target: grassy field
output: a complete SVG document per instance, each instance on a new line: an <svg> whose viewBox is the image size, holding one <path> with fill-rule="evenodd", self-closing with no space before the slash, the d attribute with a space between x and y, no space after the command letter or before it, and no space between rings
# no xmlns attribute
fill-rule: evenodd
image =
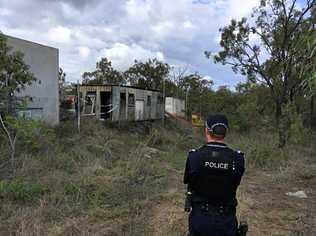
<svg viewBox="0 0 316 236"><path fill-rule="evenodd" d="M185 235L187 226L187 213L183 212L184 188L182 178L187 152L190 148L196 148L204 143L200 130L192 130L169 121L162 127L161 123L127 125L122 124L120 129L102 126L96 122L85 121L79 136L73 124L65 123L54 129L45 129L45 132L39 132L25 145L21 141L14 170L9 164L1 165L0 174L0 235ZM283 151L276 148L275 134L268 132L258 131L250 134L230 134L228 142L232 147L241 149L246 153L247 163L247 170L238 193L239 201L238 214L239 218L249 221L250 235L315 235L316 179L316 145L308 140L302 144L290 145ZM304 190L309 198L303 199L287 196L286 192L293 192ZM3 139L1 145L1 163L5 163L8 154Z"/></svg>

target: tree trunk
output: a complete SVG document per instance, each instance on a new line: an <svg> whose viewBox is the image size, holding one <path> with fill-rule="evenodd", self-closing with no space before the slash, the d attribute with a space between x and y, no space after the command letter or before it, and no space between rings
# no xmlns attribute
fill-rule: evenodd
<svg viewBox="0 0 316 236"><path fill-rule="evenodd" d="M310 125L311 129L314 127L315 123L314 118L313 120L314 116L314 109L315 95L313 95L311 96L310 107Z"/></svg>
<svg viewBox="0 0 316 236"><path fill-rule="evenodd" d="M275 114L276 124L278 128L279 126L282 113L282 106L280 101L278 99L276 102L276 112Z"/></svg>
<svg viewBox="0 0 316 236"><path fill-rule="evenodd" d="M281 118L280 125L278 128L279 141L278 146L280 148L284 148L286 144L287 138L287 130L285 126L284 121L283 122Z"/></svg>
<svg viewBox="0 0 316 236"><path fill-rule="evenodd" d="M281 101L277 100L276 103L276 118L278 133L278 139L279 137L278 143L278 147L280 148L284 148L286 144L287 138L287 131L288 129L286 119L286 114L284 114L283 107L284 104Z"/></svg>

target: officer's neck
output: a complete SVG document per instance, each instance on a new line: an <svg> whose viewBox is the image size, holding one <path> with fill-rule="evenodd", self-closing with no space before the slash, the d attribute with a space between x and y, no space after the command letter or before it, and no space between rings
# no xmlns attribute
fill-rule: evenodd
<svg viewBox="0 0 316 236"><path fill-rule="evenodd" d="M213 137L209 135L207 135L206 138L207 143L213 143L211 142L219 143L223 143L226 141L224 139L220 139L215 137Z"/></svg>

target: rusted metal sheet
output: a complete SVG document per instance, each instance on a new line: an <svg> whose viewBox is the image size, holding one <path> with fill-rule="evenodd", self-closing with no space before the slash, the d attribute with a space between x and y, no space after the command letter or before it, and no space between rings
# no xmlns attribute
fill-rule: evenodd
<svg viewBox="0 0 316 236"><path fill-rule="evenodd" d="M80 88L80 92L88 92L101 91L108 92L112 91L112 86L110 85L81 85Z"/></svg>

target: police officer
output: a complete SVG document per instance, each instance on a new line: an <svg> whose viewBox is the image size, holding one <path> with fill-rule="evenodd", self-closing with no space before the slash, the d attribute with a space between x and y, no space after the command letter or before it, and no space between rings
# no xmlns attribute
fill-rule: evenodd
<svg viewBox="0 0 316 236"><path fill-rule="evenodd" d="M207 143L197 150L191 150L187 158L184 176L184 184L188 184L188 193L191 194L191 203L192 208L189 217L189 236L235 236L237 232L236 205L237 207L236 190L239 185L245 169L244 160L244 155L241 151L236 151L230 148L223 142L228 129L228 120L224 115L216 114L208 117L205 126L205 134Z"/></svg>

